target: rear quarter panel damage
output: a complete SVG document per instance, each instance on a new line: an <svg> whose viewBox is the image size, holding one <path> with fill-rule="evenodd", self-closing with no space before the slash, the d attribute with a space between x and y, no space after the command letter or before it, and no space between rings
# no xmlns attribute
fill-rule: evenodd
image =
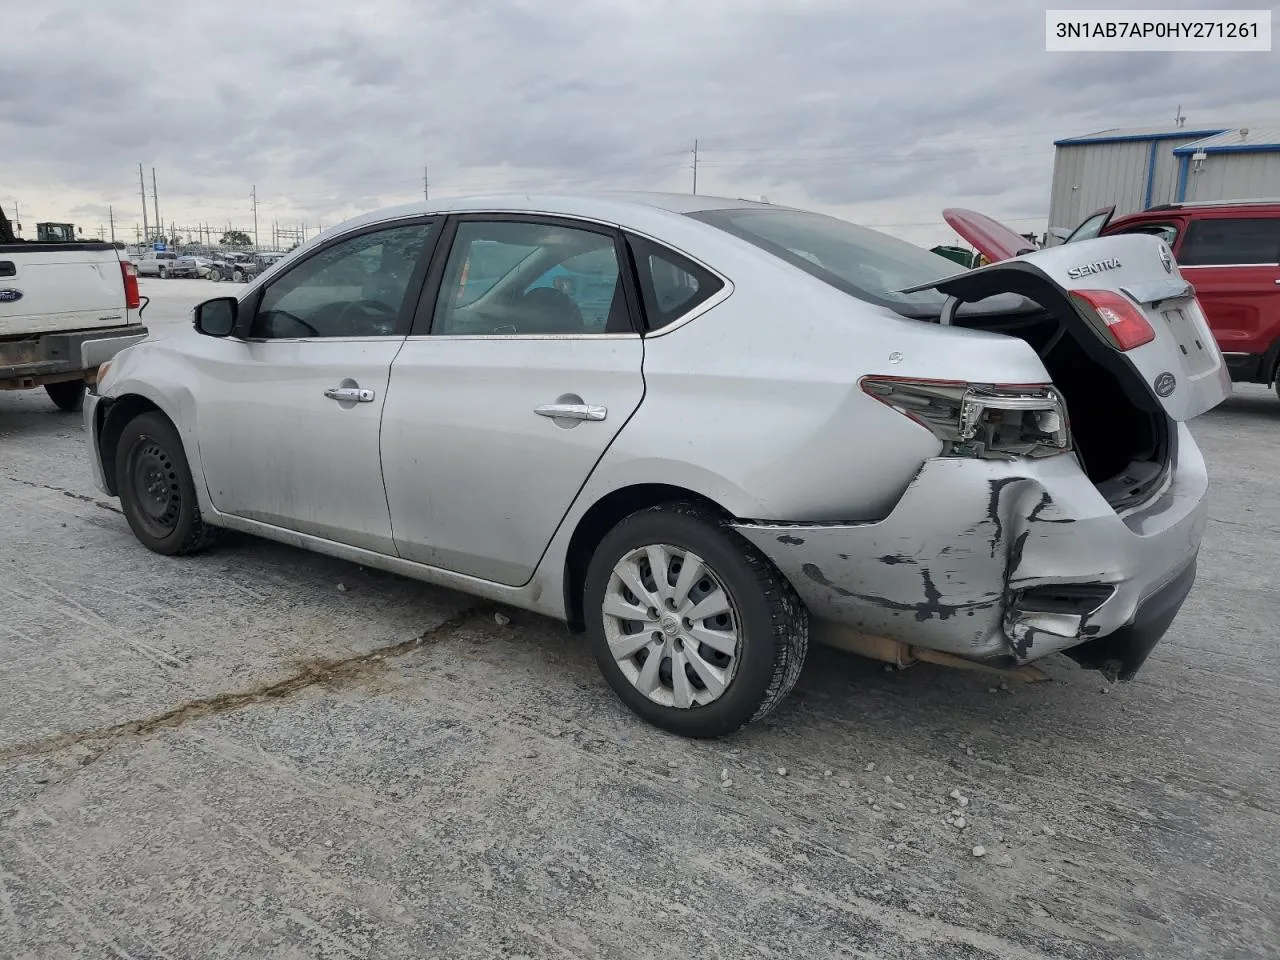
<svg viewBox="0 0 1280 960"><path fill-rule="evenodd" d="M770 557L790 580L815 617L863 632L978 660L1008 658L1025 663L1119 628L1131 619L1140 601L1179 573L1195 556L1204 523L1204 465L1197 451L1174 485L1133 518L1120 519L1067 455L1036 463L933 459L926 462L892 512L881 522L815 525L744 523L735 528ZM1033 587L1066 584L1114 589L1098 608L1080 617L1022 610L1019 592Z"/></svg>

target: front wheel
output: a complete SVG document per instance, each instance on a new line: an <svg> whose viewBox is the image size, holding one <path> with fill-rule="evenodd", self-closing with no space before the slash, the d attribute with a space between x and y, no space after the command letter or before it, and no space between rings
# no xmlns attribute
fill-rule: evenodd
<svg viewBox="0 0 1280 960"><path fill-rule="evenodd" d="M634 712L655 726L684 736L700 738L723 736L770 713L790 692L799 676L808 648L808 613L790 585L759 551L735 533L712 511L693 503L675 503L647 509L627 517L605 536L589 563L584 592L584 607L592 650L609 685Z"/></svg>
<svg viewBox="0 0 1280 960"><path fill-rule="evenodd" d="M125 516L136 537L152 551L166 555L193 553L211 543L217 531L202 521L192 478L178 433L168 419L157 411L138 415L124 427L116 451L115 464L117 488Z"/></svg>
<svg viewBox="0 0 1280 960"><path fill-rule="evenodd" d="M45 390L49 397L60 410L66 412L78 412L82 410L86 387L86 382L82 379L44 384Z"/></svg>
<svg viewBox="0 0 1280 960"><path fill-rule="evenodd" d="M233 275L233 280L238 283L245 282L245 276L240 270L236 270Z"/></svg>
<svg viewBox="0 0 1280 960"><path fill-rule="evenodd" d="M220 282L222 279L221 271L215 268L209 271L208 279L214 282Z"/></svg>

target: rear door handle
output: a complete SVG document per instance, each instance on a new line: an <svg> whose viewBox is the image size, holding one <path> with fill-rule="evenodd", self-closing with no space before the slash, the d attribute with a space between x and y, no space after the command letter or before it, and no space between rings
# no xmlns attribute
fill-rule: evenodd
<svg viewBox="0 0 1280 960"><path fill-rule="evenodd" d="M339 402L372 402L375 397L374 390L354 387L332 387L324 390L324 396Z"/></svg>
<svg viewBox="0 0 1280 960"><path fill-rule="evenodd" d="M569 419L595 421L602 421L606 419L607 408L602 406L583 404L563 404L557 403L541 405L535 408L534 412L538 415L555 419Z"/></svg>

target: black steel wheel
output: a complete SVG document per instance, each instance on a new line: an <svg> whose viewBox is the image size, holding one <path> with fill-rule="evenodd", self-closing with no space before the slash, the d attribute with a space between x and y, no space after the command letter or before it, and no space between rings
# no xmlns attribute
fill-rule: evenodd
<svg viewBox="0 0 1280 960"><path fill-rule="evenodd" d="M136 537L152 551L167 555L193 553L213 541L216 530L202 521L192 478L178 433L166 417L155 411L139 415L125 426L117 446L115 461L117 488L125 516Z"/></svg>

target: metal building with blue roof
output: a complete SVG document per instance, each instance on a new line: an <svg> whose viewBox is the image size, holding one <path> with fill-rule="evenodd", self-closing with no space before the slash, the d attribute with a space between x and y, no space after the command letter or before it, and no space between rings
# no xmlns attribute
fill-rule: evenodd
<svg viewBox="0 0 1280 960"><path fill-rule="evenodd" d="M1051 231L1069 231L1095 210L1115 203L1117 217L1164 203L1190 201L1215 201L1280 196L1280 124L1229 124L1192 126L1184 121L1160 127L1119 128L1057 140L1048 225Z"/></svg>

